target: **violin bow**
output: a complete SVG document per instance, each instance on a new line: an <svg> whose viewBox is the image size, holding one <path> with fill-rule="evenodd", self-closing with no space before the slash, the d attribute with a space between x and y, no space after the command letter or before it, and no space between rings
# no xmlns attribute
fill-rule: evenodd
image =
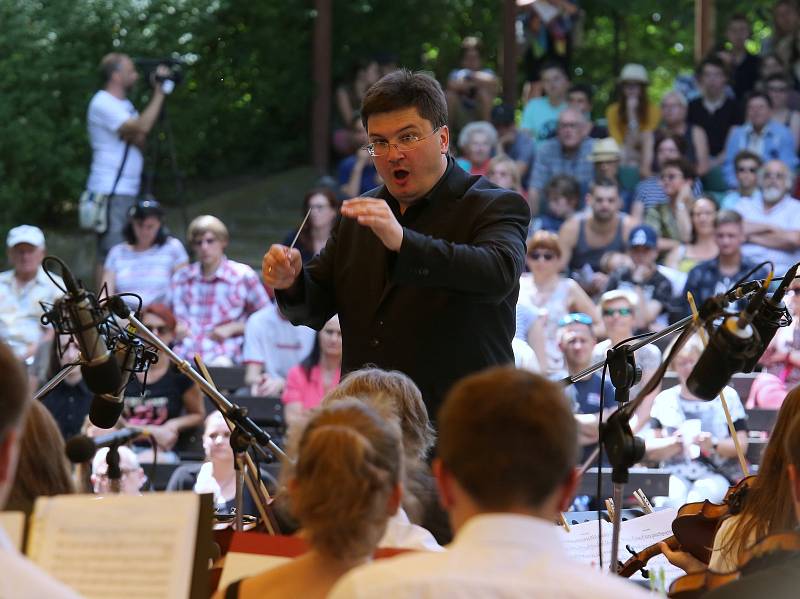
<svg viewBox="0 0 800 599"><path fill-rule="evenodd" d="M745 478L750 475L745 456L742 450L729 410L727 402L724 395L724 390L720 389L719 395L729 430L730 435L733 440L742 472ZM691 292L687 292L687 298L693 315L696 321L699 317L698 312L694 298ZM707 346L708 341L705 329L701 327L698 327L700 337L702 341L704 348ZM764 282L764 287L768 286L772 277L771 273Z"/></svg>

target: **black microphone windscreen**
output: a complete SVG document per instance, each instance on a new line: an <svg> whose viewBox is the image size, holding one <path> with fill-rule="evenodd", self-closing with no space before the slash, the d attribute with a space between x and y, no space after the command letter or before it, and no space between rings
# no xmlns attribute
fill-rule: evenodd
<svg viewBox="0 0 800 599"><path fill-rule="evenodd" d="M742 364L751 354L756 341L749 327L739 335L733 332L726 326L728 321L737 317L731 317L714 332L686 382L687 387L692 394L703 400L710 401L716 398L735 372L741 371Z"/></svg>
<svg viewBox="0 0 800 599"><path fill-rule="evenodd" d="M65 447L67 458L73 463L83 463L91 460L95 453L95 446L92 440L88 437L84 435L76 435L67 440Z"/></svg>
<svg viewBox="0 0 800 599"><path fill-rule="evenodd" d="M90 421L96 426L100 428L107 429L111 428L115 425L122 413L124 405L123 401L109 401L95 394L90 405L89 416Z"/></svg>
<svg viewBox="0 0 800 599"><path fill-rule="evenodd" d="M85 382L90 391L96 394L116 394L122 386L123 380L121 369L117 361L109 354L108 359L104 361L91 366L85 365L81 365L81 371Z"/></svg>

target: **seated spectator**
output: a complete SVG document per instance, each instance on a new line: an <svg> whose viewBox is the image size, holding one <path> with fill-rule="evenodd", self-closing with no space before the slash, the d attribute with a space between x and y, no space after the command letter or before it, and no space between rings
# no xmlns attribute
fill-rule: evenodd
<svg viewBox="0 0 800 599"><path fill-rule="evenodd" d="M526 370L540 375L543 371L538 358L539 354L544 355L545 351L539 351L535 350L525 341L515 336L512 340L512 351L514 355L514 364L516 368Z"/></svg>
<svg viewBox="0 0 800 599"><path fill-rule="evenodd" d="M709 171L710 165L708 138L705 131L702 127L688 122L688 102L686 98L680 91L673 90L668 92L662 97L661 104L662 125L665 132L676 137L682 137L685 142L685 148L684 157L689 163L694 165L697 176L702 177ZM652 171L652 164L642 165L642 173L649 177ZM652 149L648 152L651 157L655 154Z"/></svg>
<svg viewBox="0 0 800 599"><path fill-rule="evenodd" d="M188 255L182 243L170 234L163 222L164 211L159 203L154 200L138 201L130 211L128 221L122 231L125 242L113 246L109 252L104 265L102 284L105 285L109 296L118 293L135 293L141 297L143 305L158 303L169 303L170 282L174 273L188 263Z"/></svg>
<svg viewBox="0 0 800 599"><path fill-rule="evenodd" d="M546 208L540 207L540 199L547 183L554 176L560 174L570 175L580 183L582 195L587 191L593 176L593 165L588 159L595 141L587 136L589 127L584 114L568 107L558 117L558 130L556 138L544 141L539 144L535 163L528 194L528 198L532 215L537 215Z"/></svg>
<svg viewBox="0 0 800 599"><path fill-rule="evenodd" d="M658 248L660 253L669 252L683 243L689 242L691 237L691 219L690 212L695 199L692 190L695 178L694 168L685 159L667 160L661 164L659 177L668 202L651 205L645 210L645 223L653 228L659 234L659 243Z"/></svg>
<svg viewBox="0 0 800 599"><path fill-rule="evenodd" d="M647 93L649 77L644 67L640 64L630 63L623 66L615 93L615 101L606 108L606 117L610 134L622 148L622 165L638 167L644 176L648 176L649 168L642 169L642 165L648 165L652 157L649 153L653 133L657 127L661 117L658 106L650 102Z"/></svg>
<svg viewBox="0 0 800 599"><path fill-rule="evenodd" d="M799 205L797 200L790 195L794 185L792 174L786 164L778 160L772 160L765 163L761 173L760 182L761 192L759 196L740 200L734 209L743 217L746 242L742 249L743 255L755 263L769 260L773 263L776 276L782 275L786 270L800 259L800 223L797 218Z"/></svg>
<svg viewBox="0 0 800 599"><path fill-rule="evenodd" d="M752 33L750 22L744 14L736 13L729 20L725 32L727 47L716 52L716 56L722 61L731 76L730 83L736 98L744 98L749 92L753 90L759 77L760 63L760 57L749 52L746 45Z"/></svg>
<svg viewBox="0 0 800 599"><path fill-rule="evenodd" d="M0 379L4 383L0 387L0 509L4 508L15 477L19 455L19 448L24 428L24 422L31 401L28 389L28 378L26 372L9 346L0 340ZM20 554L1 526L0 529L0 571L7 573L0 578L0 595L7 597L46 597L50 599L78 599L79 595L51 576Z"/></svg>
<svg viewBox="0 0 800 599"><path fill-rule="evenodd" d="M353 570L334 587L329 599L353 599L436 596L441 597L544 597L591 596L597 599L647 597L632 584L573 563L561 553L559 533L553 523L571 501L577 482L575 467L577 458L576 427L560 386L535 375L510 368L494 368L463 379L449 393L439 415L438 459L434 463L442 504L449 513L457 536L446 552L400 556Z"/></svg>
<svg viewBox="0 0 800 599"><path fill-rule="evenodd" d="M641 204L644 208L640 209L643 215L650 207L669 203L669 198L660 178L661 166L668 161L683 159L686 150L685 139L680 137L657 131L655 135L654 149L655 147L654 174L640 181L637 185L634 192L634 206L631 213L635 215L638 209L637 204ZM695 198L702 194L702 184L699 178L694 178L691 192Z"/></svg>
<svg viewBox="0 0 800 599"><path fill-rule="evenodd" d="M579 443L584 446L583 459L587 458L598 441L598 422L601 409L607 410L604 414L604 420L612 411L615 390L608 376L604 381L599 370L585 378L565 388L565 393L571 401L578 427L578 435ZM581 313L572 313L562 317L558 324L557 337L558 347L563 354L568 376L573 376L592 365L593 353L597 341L593 329L594 321L589 315Z"/></svg>
<svg viewBox="0 0 800 599"><path fill-rule="evenodd" d="M366 368L347 374L338 385L325 396L322 405L326 407L343 400L356 398L370 407L385 420L396 422L402 434L403 458L403 493L402 504L388 522L386 531L377 546L423 550L443 550L429 531L417 524L427 524L432 510L438 511L436 489L428 465L429 453L434 443L435 437L420 391L409 377L398 371L387 371L376 368Z"/></svg>
<svg viewBox="0 0 800 599"><path fill-rule="evenodd" d="M538 147L541 142L555 136L557 129L559 114L567 108L566 96L569 85L569 80L564 66L559 62L554 61L543 64L540 70L544 96L530 99L525 106L522 114L520 127L530 135Z"/></svg>
<svg viewBox="0 0 800 599"><path fill-rule="evenodd" d="M788 81L792 82L793 78L789 75L788 70L782 59L774 53L761 54L760 78L755 87L758 91L766 91L766 80L773 75L780 75ZM800 110L800 94L791 84L787 94L787 105L790 110Z"/></svg>
<svg viewBox="0 0 800 599"><path fill-rule="evenodd" d="M544 196L547 202L547 210L534 220L534 228L558 233L565 221L573 217L577 210L581 197L580 184L572 177L565 174L560 174L551 178L544 189Z"/></svg>
<svg viewBox="0 0 800 599"><path fill-rule="evenodd" d="M629 291L616 290L606 292L601 296L599 304L603 325L608 338L596 344L592 353L591 363L595 363L606 359L609 350L634 336L634 328L637 303L637 296ZM634 399L644 387L661 364L661 352L655 344L650 344L642 347L633 353L636 363L642 372L640 381L629 389L629 399ZM660 390L661 382L649 395L636 412L639 417L638 422L645 424L648 420L651 406L653 400Z"/></svg>
<svg viewBox="0 0 800 599"><path fill-rule="evenodd" d="M245 381L250 388L251 395L256 396L281 397L289 370L303 360L312 349L316 332L308 327L292 325L283 315L275 304L269 304L249 317L245 328L244 361L246 366Z"/></svg>
<svg viewBox="0 0 800 599"><path fill-rule="evenodd" d="M479 38L470 36L463 39L461 46L460 68L450 72L446 87L446 93L448 112L453 139L458 139L460 131L467 123L474 121L489 121L493 101L497 94L499 83L497 76L491 69L482 67L482 44Z"/></svg>
<svg viewBox="0 0 800 599"><path fill-rule="evenodd" d="M291 426L305 412L319 405L326 392L336 386L339 382L341 373L342 347L341 331L338 316L333 316L317 334L311 351L302 362L289 370L282 396L286 423Z"/></svg>
<svg viewBox="0 0 800 599"><path fill-rule="evenodd" d="M198 494L209 493L213 494L215 514L230 515L235 513L236 478L234 456L230 443L230 430L221 412L215 411L205 418L203 437L203 447L205 458L204 464L185 464L178 467L173 473L167 485L167 491L182 491L193 490ZM250 515L258 514L258 509L246 485L243 492L244 513Z"/></svg>
<svg viewBox="0 0 800 599"><path fill-rule="evenodd" d="M67 375L54 389L42 397L41 402L52 414L62 435L63 439L67 440L75 435L79 434L86 418L94 395L88 388L83 380L82 373L80 367L74 367ZM52 379L65 365L77 363L80 355L78 344L68 335L59 335L53 343L51 347L49 368L47 372L47 380Z"/></svg>
<svg viewBox="0 0 800 599"><path fill-rule="evenodd" d="M333 148L339 156L348 156L354 153L359 147L359 142L354 139L354 131L350 126L358 116L358 111L367 89L382 76L379 64L374 58L358 60L353 68L348 81L337 86L335 93L336 112L334 117L336 125L333 135Z"/></svg>
<svg viewBox="0 0 800 599"><path fill-rule="evenodd" d="M491 123L484 121L475 121L467 124L461 131L458 138L458 146L462 156L457 159L459 166L472 175L485 175L488 169L492 151L497 143L497 133Z"/></svg>
<svg viewBox="0 0 800 599"><path fill-rule="evenodd" d="M184 359L191 359L198 353L208 366L228 366L241 363L244 330L247 317L266 305L269 300L257 274L249 266L228 259L224 253L229 240L228 230L218 218L206 214L193 219L188 228L187 236L199 260L176 273L172 281L172 294L173 310L177 320L175 352Z"/></svg>
<svg viewBox="0 0 800 599"><path fill-rule="evenodd" d="M625 250L625 241L635 224L630 216L621 213L619 193L616 184L610 179L602 178L594 181L586 198L589 210L578 214L568 219L559 231L559 244L562 256L561 266L566 268L572 279L576 280L587 293L594 297L606 289L607 277L603 275L600 264L601 257L608 252L621 252Z"/></svg>
<svg viewBox="0 0 800 599"><path fill-rule="evenodd" d="M719 252L715 236L715 219L717 214L716 203L711 199L704 196L695 200L690 209L691 231L690 241L679 245L669 252L664 261L664 265L687 274L698 263L715 258Z"/></svg>
<svg viewBox="0 0 800 599"><path fill-rule="evenodd" d="M781 160L793 170L798 166L798 160L794 139L790 130L785 126L773 120L771 111L772 105L769 96L761 92L751 92L746 101L746 123L732 129L726 144L726 160L723 166L726 182L730 188L735 188L737 183L734 167L734 158L741 151L747 149L754 152L765 162L771 160Z"/></svg>
<svg viewBox="0 0 800 599"><path fill-rule="evenodd" d="M491 124L495 127L498 138L495 152L496 156L506 155L515 162L521 181L522 188L527 189L530 175L535 156L535 145L530 136L518 129L515 122L515 111L513 106L506 104L500 104L493 108L491 114Z"/></svg>
<svg viewBox="0 0 800 599"><path fill-rule="evenodd" d="M745 239L742 218L737 212L721 210L714 220L714 239L719 252L716 257L699 263L689 271L685 288L680 298L682 305L682 316L688 315L690 311L686 298L687 292L691 292L698 307L712 296L726 292L745 275L752 271L749 279L766 277L767 271L764 267L753 271L757 263L742 255L742 245Z"/></svg>
<svg viewBox="0 0 800 599"><path fill-rule="evenodd" d="M17 357L30 365L40 345L53 339L53 330L41 323L43 309L39 302L51 304L64 293L47 275L41 266L45 255L45 240L43 232L39 228L29 225L21 225L10 229L7 238L7 253L12 269L0 273L0 339L9 345ZM63 287L60 278L54 274L55 280Z"/></svg>
<svg viewBox="0 0 800 599"><path fill-rule="evenodd" d="M798 326L800 319L800 280L795 279L789 286L785 302L793 319L788 326L780 327L759 360L759 364L764 367L764 371L758 374L752 384L746 406L750 408L778 409L782 404L787 392L800 384L800 336Z"/></svg>
<svg viewBox="0 0 800 599"><path fill-rule="evenodd" d="M52 416L41 402L35 401L30 404L20 442L19 453L19 460L13 484L4 509L12 511L23 511L30 517L37 497L75 493L69 465L66 458L65 443Z"/></svg>
<svg viewBox="0 0 800 599"><path fill-rule="evenodd" d="M668 279L658 271L656 261L658 254L658 236L655 230L646 224L632 228L628 241L628 253L633 263L632 267L614 272L609 278L607 290L621 289L632 291L637 295L636 330L656 330L666 324L672 305L672 285Z"/></svg>
<svg viewBox="0 0 800 599"><path fill-rule="evenodd" d="M123 416L128 424L141 427L150 435L158 447L158 461L176 463L179 457L172 450L181 432L201 425L205 416L205 408L200 388L189 377L178 370L166 356L162 356L144 372L136 372L124 391L124 407ZM155 333L169 346L174 341L176 322L172 312L162 304L154 304L144 308L141 320L146 327ZM153 461L149 442L137 447L140 462Z"/></svg>
<svg viewBox="0 0 800 599"><path fill-rule="evenodd" d="M245 578L218 592L214 598L235 597L243 598L324 597L349 569L369 561L386 528L389 516L397 511L402 495L401 479L402 469L400 433L397 426L380 418L373 410L358 401L341 401L320 410L314 414L302 434L296 463L290 466L289 497L292 510L302 526L310 550L284 564L257 575Z"/></svg>
<svg viewBox="0 0 800 599"><path fill-rule="evenodd" d="M538 361L548 376L555 378L563 374L563 358L557 346L556 333L560 319L569 312L586 312L591 315L595 313L596 309L592 301L573 279L560 275L562 260L561 251L556 234L545 231L538 231L527 242L527 263L531 274L523 274L520 280L520 289L516 314L516 337L528 342L535 350L543 338L545 355L538 355Z"/></svg>
<svg viewBox="0 0 800 599"><path fill-rule="evenodd" d="M352 138L357 145L354 153L344 158L339 164L337 170L337 177L340 191L343 196L349 198L362 195L380 184L380 179L368 152L364 147L369 141L365 127L358 113L354 118L351 125L352 131Z"/></svg>
<svg viewBox="0 0 800 599"><path fill-rule="evenodd" d="M789 79L787 76L780 74L775 74L768 77L764 83L764 88L772 103L772 119L777 122L782 124L787 127L791 131L795 144L795 150L800 146L800 111L789 108L789 93L791 89Z"/></svg>
<svg viewBox="0 0 800 599"><path fill-rule="evenodd" d="M732 481L741 479L741 471L733 439L730 435L721 400L717 397L710 401L701 400L692 394L686 386L686 382L704 348L699 336L695 335L687 341L674 359L673 364L678 376L679 384L660 393L653 402L650 422L654 435L663 445L657 451L662 468L670 472L668 504L676 508L688 502L708 501L720 503ZM733 388L725 386L723 392L742 450L746 451L748 442L746 413L738 395ZM648 443L648 457L654 458L653 445Z"/></svg>
<svg viewBox="0 0 800 599"><path fill-rule="evenodd" d="M609 179L617 185L622 202L621 211L631 215L637 223L641 221L643 209L641 203L634 205L633 186L624 187L625 183L620 176L621 151L616 141L610 137L596 140L588 159L594 166L593 176L595 181L604 178ZM638 174L636 179L638 183Z"/></svg>
<svg viewBox="0 0 800 599"><path fill-rule="evenodd" d="M584 114L588 122L592 125L588 136L597 140L609 137L609 133L607 128L596 123L592 118L592 104L593 94L591 86L581 83L572 84L567 93L567 103L569 107L577 110Z"/></svg>
<svg viewBox="0 0 800 599"><path fill-rule="evenodd" d="M334 192L328 188L316 187L307 192L303 201L302 219L310 210L308 220L300 232L295 246L300 252L304 264L324 248L331 234L337 218L339 209L339 202ZM287 234L283 242L288 248L298 232L293 230ZM373 189L374 185L367 189Z"/></svg>
<svg viewBox="0 0 800 599"><path fill-rule="evenodd" d="M498 155L490 160L488 169L486 175L487 179L499 187L516 191L522 195L526 195L526 191L522 188L519 173L517 167L518 163L506 155Z"/></svg>
<svg viewBox="0 0 800 599"><path fill-rule="evenodd" d="M119 466L121 475L119 493L127 495L140 495L142 488L147 481L144 471L141 466L136 455L129 447L123 445L117 447L119 458ZM91 477L94 494L104 495L117 492L112 490L111 481L108 475L108 458L109 448L99 448L92 460L92 472Z"/></svg>
<svg viewBox="0 0 800 599"><path fill-rule="evenodd" d="M696 76L699 83L701 95L689 102L688 113L688 119L691 124L699 126L706 132L711 160L710 167L720 166L725 158L725 146L729 131L734 126L743 122L742 108L737 100L726 95L727 77L726 67L718 57L710 56L701 61L696 70Z"/></svg>
<svg viewBox="0 0 800 599"><path fill-rule="evenodd" d="M723 199L721 203L721 209L735 209L740 199L748 199L755 198L760 195L760 191L758 187L758 173L762 166L762 162L759 156L748 150L743 150L736 155L734 162L737 184L736 189L729 192Z"/></svg>

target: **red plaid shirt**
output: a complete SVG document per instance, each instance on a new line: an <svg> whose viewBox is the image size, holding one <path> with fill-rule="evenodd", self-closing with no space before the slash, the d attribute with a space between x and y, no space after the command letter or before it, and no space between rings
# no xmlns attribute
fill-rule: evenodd
<svg viewBox="0 0 800 599"><path fill-rule="evenodd" d="M224 257L215 273L210 278L203 278L201 264L194 263L176 272L172 280L172 292L173 310L178 321L187 327L188 335L173 348L180 357L190 360L198 353L207 364L224 355L237 364L242 362L243 334L228 338L220 342L209 337L216 326L233 322L245 322L250 315L266 305L269 299L255 271L247 265L230 260Z"/></svg>

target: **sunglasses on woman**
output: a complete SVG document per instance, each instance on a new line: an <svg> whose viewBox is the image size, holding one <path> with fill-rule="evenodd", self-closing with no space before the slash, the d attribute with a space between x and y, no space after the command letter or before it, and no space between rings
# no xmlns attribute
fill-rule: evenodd
<svg viewBox="0 0 800 599"><path fill-rule="evenodd" d="M632 314L632 308L607 308L602 310L602 315L606 317L611 317L618 313L621 316L628 316Z"/></svg>
<svg viewBox="0 0 800 599"><path fill-rule="evenodd" d="M528 257L535 261L541 260L550 261L556 258L555 254L551 252L545 252L533 251L528 254Z"/></svg>

